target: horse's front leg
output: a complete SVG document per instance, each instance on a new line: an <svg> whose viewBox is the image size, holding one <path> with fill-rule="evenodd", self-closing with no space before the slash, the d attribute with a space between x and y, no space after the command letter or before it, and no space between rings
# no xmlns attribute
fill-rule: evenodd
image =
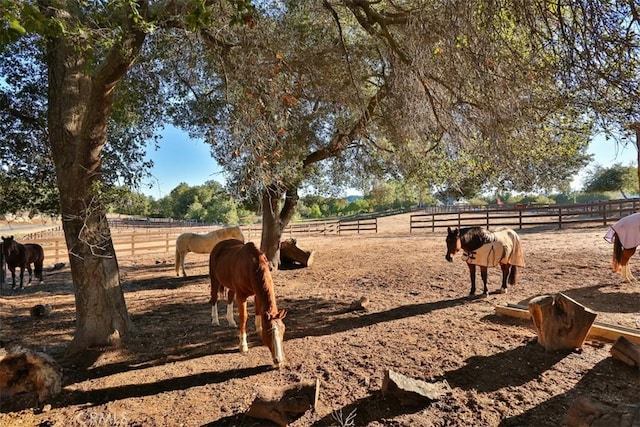
<svg viewBox="0 0 640 427"><path fill-rule="evenodd" d="M248 316L247 313L247 304L246 299L242 302L239 298L237 301L239 316L239 345L241 353L248 352L247 336L246 331L246 325Z"/></svg>
<svg viewBox="0 0 640 427"><path fill-rule="evenodd" d="M14 290L16 286L16 276L15 267L11 267L13 268L10 268L12 279L12 288L10 289Z"/></svg>
<svg viewBox="0 0 640 427"><path fill-rule="evenodd" d="M20 285L19 289L23 289L24 287L23 285L24 269L23 267L20 267Z"/></svg>
<svg viewBox="0 0 640 427"><path fill-rule="evenodd" d="M471 296L475 295L476 289L476 265L474 264L469 263L467 264L469 269L471 286L470 293Z"/></svg>
<svg viewBox="0 0 640 427"><path fill-rule="evenodd" d="M483 284L483 295L487 296L489 294L487 285L488 273L488 269L485 265L480 267L481 273L481 277Z"/></svg>

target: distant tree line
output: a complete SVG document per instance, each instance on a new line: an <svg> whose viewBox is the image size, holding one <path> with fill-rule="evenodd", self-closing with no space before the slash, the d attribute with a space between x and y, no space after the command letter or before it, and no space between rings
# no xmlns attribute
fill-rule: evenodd
<svg viewBox="0 0 640 427"><path fill-rule="evenodd" d="M236 224L245 224L255 222L258 214L254 206L248 206L236 200L217 181L209 181L199 186L190 186L184 182L172 190L168 195L157 200L124 187L115 187L109 210L114 213L152 217L172 218L178 220L192 220L205 223ZM429 193L414 186L394 180L376 182L361 196L338 197L319 195L307 195L300 198L294 218L298 220L340 217L421 206L425 207L452 203L458 200L447 193L437 192ZM638 184L636 178L637 167L616 164L607 168L597 165L587 172L583 191L568 191L549 194L526 194L502 192L490 196L470 193L463 195L466 202L475 206L530 203L544 204L567 203L583 203L629 197L638 194Z"/></svg>

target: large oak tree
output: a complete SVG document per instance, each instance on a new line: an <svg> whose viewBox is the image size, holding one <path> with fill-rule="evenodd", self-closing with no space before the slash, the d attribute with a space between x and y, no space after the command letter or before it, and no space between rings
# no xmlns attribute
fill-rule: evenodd
<svg viewBox="0 0 640 427"><path fill-rule="evenodd" d="M491 2L406 2L396 7L392 2L285 2L257 17L255 29L238 28L209 43L208 33L199 34L204 44L193 41L173 68L178 76L175 87L185 87L185 102L176 107L181 125L207 138L219 163L225 168L230 185L236 194L259 201L263 216L262 248L276 264L281 233L293 215L301 185L329 183L353 185L372 176L395 176L431 187L440 186L455 190L492 186L512 190L530 190L563 185L583 164L592 122L569 103L569 97L555 86L555 61L532 40L524 15L535 10L522 10L515 4L498 8ZM179 67L186 56L190 67Z"/></svg>
<svg viewBox="0 0 640 427"><path fill-rule="evenodd" d="M92 346L102 346L115 343L128 336L132 327L120 283L119 269L106 216L104 199L106 176L118 168L105 168L105 163L115 160L106 149L109 129L113 146L122 145L112 153L136 153L137 138L128 132L136 129L136 124L149 123L136 114L143 110L139 106L151 106L146 111L150 117L156 117L156 107L145 103L145 97L152 99L156 89L137 91L135 79L123 84L129 72L145 50L161 53L161 49L153 45L155 37L170 29L194 30L211 16L227 16L227 21L237 18L236 14L250 12L242 2L234 6L225 1L189 1L153 2L133 0L120 0L105 2L87 2L40 0L32 2L13 1L3 2L1 39L4 53L10 43L14 48L21 43L35 47L37 51L33 58L19 59L19 54L9 56L8 60L41 62L46 77L46 117L37 117L41 133L36 140L47 148L40 152L46 157L49 152L54 166L65 238L68 250L76 300L76 328L73 341L67 350L72 354ZM154 83L153 60L141 71L150 73L144 81ZM3 97L3 105L17 105ZM4 62L3 69L12 66Z"/></svg>

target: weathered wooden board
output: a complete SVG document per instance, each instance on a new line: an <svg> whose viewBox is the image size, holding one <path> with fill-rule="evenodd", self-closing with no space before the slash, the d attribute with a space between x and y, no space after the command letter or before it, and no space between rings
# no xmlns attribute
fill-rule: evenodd
<svg viewBox="0 0 640 427"><path fill-rule="evenodd" d="M589 331L588 338L595 338L607 341L615 341L618 337L623 336L630 341L636 344L640 344L640 330L633 328L629 328L597 321L595 321ZM495 307L496 314L504 315L522 319L531 319L531 315L528 308L524 306L515 304L508 304L506 305L499 305Z"/></svg>

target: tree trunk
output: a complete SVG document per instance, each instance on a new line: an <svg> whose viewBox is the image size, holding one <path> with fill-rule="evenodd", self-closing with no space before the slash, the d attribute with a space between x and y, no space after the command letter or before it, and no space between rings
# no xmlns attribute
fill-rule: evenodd
<svg viewBox="0 0 640 427"><path fill-rule="evenodd" d="M78 48L83 40L71 40L67 34L49 41L47 63L49 71L48 116L49 138L60 196L63 229L68 250L76 303L76 329L73 340L67 351L72 355L91 347L117 344L121 338L126 338L132 327L120 282L118 265L104 207L100 196L101 174L101 154L107 138L107 123L113 102L115 88L130 66L144 40L144 33L132 31L128 38L124 37L98 66L87 62L90 53ZM60 14L57 19L65 20L67 16L55 9L46 9Z"/></svg>
<svg viewBox="0 0 640 427"><path fill-rule="evenodd" d="M634 123L631 125L631 129L635 131L635 140L637 159L637 167L638 165L637 171L638 181L639 187L640 189L640 123Z"/></svg>
<svg viewBox="0 0 640 427"><path fill-rule="evenodd" d="M260 248L265 254L273 268L277 268L280 263L280 252L279 248L281 236L284 229L288 224L293 216L298 199L297 188L293 186L285 193L273 186L269 186L263 193L262 200L262 231ZM279 204L284 194L284 203L281 210Z"/></svg>

